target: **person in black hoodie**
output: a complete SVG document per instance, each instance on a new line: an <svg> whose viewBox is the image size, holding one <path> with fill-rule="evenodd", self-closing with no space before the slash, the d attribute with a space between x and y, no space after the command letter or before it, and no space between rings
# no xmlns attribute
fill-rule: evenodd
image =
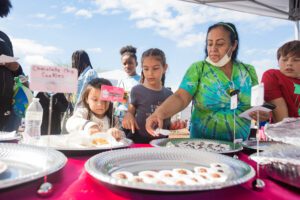
<svg viewBox="0 0 300 200"><path fill-rule="evenodd" d="M13 63L0 63L0 131L12 131L17 129L21 122L21 119L14 113L12 108L13 94L14 78L20 75L24 75L22 68L17 61ZM13 46L9 37L4 32L0 31L0 55L5 55L13 57L14 56L13 51ZM9 13L12 6L10 0L0 0L0 18L6 17Z"/></svg>
<svg viewBox="0 0 300 200"><path fill-rule="evenodd" d="M12 63L0 63L0 131L12 131L17 129L20 123L21 119L19 118L13 113L12 108L13 95L14 77L16 77L20 75L23 75L23 71L21 66L16 62ZM13 51L11 47L9 46L11 45L10 41L7 35L4 33L0 31L0 55L14 56L13 55ZM8 43L6 42L7 38L8 38ZM6 36L7 37L2 37L2 36Z"/></svg>
<svg viewBox="0 0 300 200"><path fill-rule="evenodd" d="M68 102L64 94L62 93L57 93L53 95L52 119L51 126L51 134L61 134L61 121L63 113L65 112L68 106ZM49 114L50 94L49 94L45 92L40 92L35 96L40 99L40 103L43 108L43 118L41 128L41 134L44 135L48 134Z"/></svg>

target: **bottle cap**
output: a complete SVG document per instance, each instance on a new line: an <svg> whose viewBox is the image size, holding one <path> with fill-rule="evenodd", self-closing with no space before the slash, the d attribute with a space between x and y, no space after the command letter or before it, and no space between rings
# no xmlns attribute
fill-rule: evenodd
<svg viewBox="0 0 300 200"><path fill-rule="evenodd" d="M33 100L32 98L33 102L39 102L39 98L33 98Z"/></svg>

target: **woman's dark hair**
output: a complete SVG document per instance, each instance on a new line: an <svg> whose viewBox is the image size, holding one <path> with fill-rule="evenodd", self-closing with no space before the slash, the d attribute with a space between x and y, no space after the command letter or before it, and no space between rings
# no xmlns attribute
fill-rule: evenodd
<svg viewBox="0 0 300 200"><path fill-rule="evenodd" d="M239 40L238 33L234 24L226 22L220 22L213 25L208 28L206 38L205 53L206 57L208 56L207 47L208 43L207 45L208 36L209 32L213 29L218 27L222 27L228 32L229 32L230 41L231 45L234 45L235 41L237 41L237 46L235 50L233 52L231 57L234 62L237 58L239 44Z"/></svg>
<svg viewBox="0 0 300 200"><path fill-rule="evenodd" d="M12 9L12 5L10 1L11 0L1 0L0 3L0 17L3 18L1 17L5 17L9 14L11 7Z"/></svg>
<svg viewBox="0 0 300 200"><path fill-rule="evenodd" d="M120 49L120 53L123 58L124 55L128 55L130 57L134 58L134 59L137 64L137 58L136 54L137 48L134 47L130 45L126 45L128 46L125 46Z"/></svg>
<svg viewBox="0 0 300 200"><path fill-rule="evenodd" d="M300 41L298 40L293 40L295 41L290 41L282 45L277 51L277 60L279 60L281 56L289 56L287 55L293 56L300 57Z"/></svg>
<svg viewBox="0 0 300 200"><path fill-rule="evenodd" d="M85 69L88 66L92 67L88 54L83 50L78 50L74 52L73 51L72 58L72 68L76 68L78 71L78 78L80 75Z"/></svg>
<svg viewBox="0 0 300 200"><path fill-rule="evenodd" d="M0 55L3 55L1 54L9 56L13 56L13 53L11 49L8 45L8 44L3 41L0 40Z"/></svg>
<svg viewBox="0 0 300 200"><path fill-rule="evenodd" d="M160 61L163 66L165 66L167 64L166 59L165 53L161 50L157 48L151 48L147 50L142 54L141 61L142 66L143 66L143 62L146 57L154 57L159 61ZM142 69L141 78L140 82L143 83L145 78L143 72L143 70ZM163 87L165 83L165 73L164 73L161 79L162 83Z"/></svg>
<svg viewBox="0 0 300 200"><path fill-rule="evenodd" d="M90 92L92 88L99 89L101 89L102 84L103 85L107 85L112 86L112 84L109 80L102 78L95 78L91 80L86 87L81 98L81 102L83 103L84 107L88 109L88 119L90 119L92 111L90 110L89 106L86 101L87 97L88 99L89 92ZM112 102L109 102L109 107L105 114L109 119L109 125L110 125L112 120L113 106Z"/></svg>

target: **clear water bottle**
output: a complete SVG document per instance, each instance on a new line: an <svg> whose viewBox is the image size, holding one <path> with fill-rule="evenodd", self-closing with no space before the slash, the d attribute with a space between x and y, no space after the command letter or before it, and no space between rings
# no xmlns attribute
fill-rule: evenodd
<svg viewBox="0 0 300 200"><path fill-rule="evenodd" d="M41 128L43 113L43 109L40 103L39 102L39 98L33 98L33 100L29 106L28 107L25 116L25 134L31 138L35 139L39 139L41 134Z"/></svg>

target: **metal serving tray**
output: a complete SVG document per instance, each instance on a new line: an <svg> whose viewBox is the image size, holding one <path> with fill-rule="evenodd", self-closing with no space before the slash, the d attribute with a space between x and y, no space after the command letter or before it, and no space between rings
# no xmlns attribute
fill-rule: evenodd
<svg viewBox="0 0 300 200"><path fill-rule="evenodd" d="M11 141L18 140L22 137L20 135L15 132L17 131L10 132L6 132L0 131L0 142L6 142Z"/></svg>
<svg viewBox="0 0 300 200"><path fill-rule="evenodd" d="M155 147L177 147L189 149L194 149L207 151L209 152L222 153L226 154L227 153L232 153L240 151L243 149L242 145L238 143L235 144L231 142L225 141L216 140L202 139L192 139L184 138L174 139L165 138L161 139L156 139L151 141L150 144ZM213 144L216 148L205 148L203 147L209 144ZM227 148L219 148L217 147L221 145L222 145L226 147ZM204 145L199 145L201 144L206 144Z"/></svg>
<svg viewBox="0 0 300 200"><path fill-rule="evenodd" d="M52 149L48 149L48 155L46 148L37 147L28 145L18 144L4 143L0 143L0 160L6 164L7 168L4 172L0 174L0 189L1 189L17 185L34 180L55 172L62 168L67 163L67 158L61 153L57 151Z"/></svg>
<svg viewBox="0 0 300 200"><path fill-rule="evenodd" d="M300 188L300 147L292 145L278 144L273 146L267 150L259 154L259 156L255 153L250 156L250 158L263 165L265 165L265 169L268 175L273 178L277 180L281 181L287 184Z"/></svg>
<svg viewBox="0 0 300 200"><path fill-rule="evenodd" d="M259 150L264 151L273 146L280 143L281 142L269 141L259 141ZM253 150L257 150L257 141L255 140L249 140L242 142L242 146L245 148Z"/></svg>
<svg viewBox="0 0 300 200"><path fill-rule="evenodd" d="M49 147L53 148L57 150L65 152L84 151L102 151L114 149L123 148L129 147L132 143L132 140L125 138L121 139L118 144L114 145L109 145L89 146L84 146L79 144L73 143L69 143L65 140L66 136L67 135L53 135L47 136L49 135L44 135L40 137L40 141L32 143L29 144L31 144L39 146L46 147L48 143L48 138L49 140Z"/></svg>
<svg viewBox="0 0 300 200"><path fill-rule="evenodd" d="M102 182L117 186L134 189L168 192L198 191L219 189L241 184L252 178L255 174L255 172L251 166L243 162L224 155L191 149L175 148L137 148L133 149L125 149L106 152L98 154L90 158L85 164L85 168L88 173L96 179ZM208 167L212 163L222 163L229 166L230 174L225 182L203 185L185 185L181 186L175 185L161 185L141 183L136 183L125 180L116 179L111 176L112 173L120 171L127 171L132 173L135 175L139 172L145 170L151 170L155 171L178 168L184 168L189 170L193 170L195 166L201 166Z"/></svg>

